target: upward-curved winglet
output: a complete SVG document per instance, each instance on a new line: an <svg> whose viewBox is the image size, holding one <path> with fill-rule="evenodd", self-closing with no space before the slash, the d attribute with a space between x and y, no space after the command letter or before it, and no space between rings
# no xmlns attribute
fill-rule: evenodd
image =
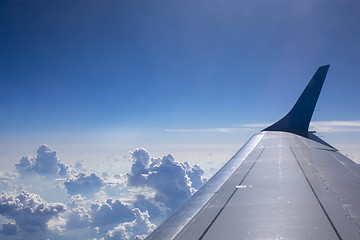
<svg viewBox="0 0 360 240"><path fill-rule="evenodd" d="M263 131L280 131L291 132L296 133L302 135L307 135L310 122L322 87L327 73L330 65L325 65L320 67L319 67L309 83L289 113L280 120L272 125L264 129Z"/></svg>

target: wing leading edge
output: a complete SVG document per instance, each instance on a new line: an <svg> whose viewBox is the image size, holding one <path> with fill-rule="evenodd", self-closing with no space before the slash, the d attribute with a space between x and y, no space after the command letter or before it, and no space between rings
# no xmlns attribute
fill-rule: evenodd
<svg viewBox="0 0 360 240"><path fill-rule="evenodd" d="M328 144L307 130L329 66L327 65L319 68L291 111L282 119L254 136L195 194L167 220L146 238L149 239L284 239L360 239L360 169L358 165L340 153Z"/></svg>

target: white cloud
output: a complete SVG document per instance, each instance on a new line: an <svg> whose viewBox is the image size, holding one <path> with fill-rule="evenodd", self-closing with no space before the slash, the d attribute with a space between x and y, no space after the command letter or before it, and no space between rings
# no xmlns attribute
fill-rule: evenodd
<svg viewBox="0 0 360 240"><path fill-rule="evenodd" d="M0 189L4 190L5 189L13 185L14 180L17 179L18 175L17 173L9 172L0 172Z"/></svg>
<svg viewBox="0 0 360 240"><path fill-rule="evenodd" d="M241 131L245 130L247 129L241 128L208 128L206 129L167 129L164 131L169 132L180 132L199 133L237 133Z"/></svg>
<svg viewBox="0 0 360 240"><path fill-rule="evenodd" d="M88 210L81 206L80 206L71 210L68 214L66 222L66 228L69 229L82 228L87 227L89 226L91 222L91 218L90 214Z"/></svg>
<svg viewBox="0 0 360 240"><path fill-rule="evenodd" d="M92 224L95 226L101 226L110 224L126 222L131 221L134 219L134 215L129 208L129 207L123 204L118 200L115 200L109 199L105 202L101 203L93 203L91 206L91 210L90 212L92 220Z"/></svg>
<svg viewBox="0 0 360 240"><path fill-rule="evenodd" d="M360 120L355 120L357 121L317 121L311 122L310 126L311 130L315 130L319 132L360 132Z"/></svg>
<svg viewBox="0 0 360 240"><path fill-rule="evenodd" d="M64 176L69 174L71 170L69 166L63 163L58 159L56 155L56 151L55 151L48 146L44 144L39 147L37 151L37 156L35 157L30 156L26 156L21 159L19 163L15 164L17 171L21 174L30 174L35 173L40 175L49 176L53 176L57 174Z"/></svg>
<svg viewBox="0 0 360 240"><path fill-rule="evenodd" d="M150 157L150 155L145 149L137 149L132 154L133 162L131 174L128 174L128 185L136 187L150 187L155 190L154 200L161 203L166 207L170 209L171 212L175 210L191 196L195 191L195 190L191 180L192 178L197 188L204 183L204 179L202 179L203 172L199 166L192 167L190 164L186 163L185 164L175 161L173 156L169 154L160 159L160 158L155 159Z"/></svg>
<svg viewBox="0 0 360 240"><path fill-rule="evenodd" d="M360 120L356 120L354 121L315 121L311 122L310 126L311 128L320 132L360 132ZM195 132L204 133L238 133L245 130L260 130L265 128L271 125L273 123L251 123L249 124L240 124L238 128L218 128L196 129L166 129L165 132L170 132L197 133Z"/></svg>
<svg viewBox="0 0 360 240"><path fill-rule="evenodd" d="M191 166L189 163L185 162L184 165L186 168L186 173L190 179L192 184L191 184L195 189L199 189L207 180L207 179L202 177L204 174L204 170L198 165Z"/></svg>
<svg viewBox="0 0 360 240"><path fill-rule="evenodd" d="M105 181L105 186L103 187L103 191L105 192L107 196L114 197L118 197L123 195L124 194L128 194L128 190L126 187L127 180L127 176L124 174L116 174L112 177L108 176L108 174L104 177Z"/></svg>
<svg viewBox="0 0 360 240"><path fill-rule="evenodd" d="M66 222L66 228L69 229L82 228L91 226L103 228L105 226L113 224L116 224L133 221L135 217L129 206L125 205L118 200L108 199L102 202L92 202L90 208L85 208L85 202L79 195L66 205L74 207L68 211Z"/></svg>
<svg viewBox="0 0 360 240"><path fill-rule="evenodd" d="M59 216L58 217L54 217L49 220L47 224L48 230L62 232L65 230L66 220L63 218Z"/></svg>
<svg viewBox="0 0 360 240"><path fill-rule="evenodd" d="M84 161L82 160L78 160L75 164L75 168L80 171L83 172L87 172L87 170L84 166Z"/></svg>
<svg viewBox="0 0 360 240"><path fill-rule="evenodd" d="M256 128L265 128L271 125L273 123L254 123L250 124L242 124L239 126L243 127Z"/></svg>
<svg viewBox="0 0 360 240"><path fill-rule="evenodd" d="M6 236L16 235L17 233L17 227L15 222L10 221L10 222L3 223L2 226L2 230L1 228L0 233L4 234Z"/></svg>
<svg viewBox="0 0 360 240"><path fill-rule="evenodd" d="M150 219L152 219L156 218L160 215L161 211L159 207L153 198L147 198L146 196L142 195L137 195L136 198L135 202L133 203L134 207L139 209L142 211L148 211L149 215L150 215Z"/></svg>
<svg viewBox="0 0 360 240"><path fill-rule="evenodd" d="M172 155L168 154L162 158L152 158L146 150L138 149L131 154L133 162L130 174L116 174L112 176L105 174L102 178L96 173L75 173L81 169L86 169L82 161L78 162L76 171L59 161L56 152L46 145L41 145L36 157L23 157L16 165L18 173L0 172L0 182L8 192L19 182L36 194L31 194L25 190L20 194L14 194L19 191L14 188L14 193L5 193L0 196L0 214L9 220L3 224L0 233L9 236L14 233L19 237L55 236L61 239L65 237L80 236L79 231L83 231L86 236L100 238L106 237L111 238L121 235L123 239L144 239L149 232L156 227L152 222L159 223L191 196L205 181L203 177L204 171L197 165L177 162ZM61 201L64 203L49 203L44 200L38 194L45 196L47 201ZM65 178L59 178L61 170L70 174ZM118 172L122 169L114 169L113 172ZM20 203L23 199L27 203ZM60 190L55 186L61 186ZM121 225L114 229L117 224ZM30 208L34 209L26 212Z"/></svg>
<svg viewBox="0 0 360 240"><path fill-rule="evenodd" d="M109 230L106 235L106 239L128 240L129 239L143 239L156 228L156 225L152 224L149 220L149 215L147 211L143 212L142 212L137 208L136 208L132 210L132 211L136 217L134 221L121 224L114 228L114 230Z"/></svg>
<svg viewBox="0 0 360 240"><path fill-rule="evenodd" d="M45 231L48 229L48 221L54 217L58 217L59 214L65 211L65 205L61 203L48 203L42 199L39 195L23 191L21 194L17 195L5 193L0 196L0 214L7 217L15 222L18 227L24 231L28 232L32 232Z"/></svg>
<svg viewBox="0 0 360 240"><path fill-rule="evenodd" d="M77 175L67 179L64 183L65 187L67 190L68 194L73 195L80 194L90 196L94 195L97 192L104 186L104 180L95 173L87 174L89 173L79 173Z"/></svg>

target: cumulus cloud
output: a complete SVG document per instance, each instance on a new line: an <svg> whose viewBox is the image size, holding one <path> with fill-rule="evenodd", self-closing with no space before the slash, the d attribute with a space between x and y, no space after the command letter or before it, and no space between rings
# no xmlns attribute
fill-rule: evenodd
<svg viewBox="0 0 360 240"><path fill-rule="evenodd" d="M65 205L61 203L48 203L42 199L39 195L24 191L18 195L3 193L5 194L0 195L0 214L14 221L19 228L27 232L31 232L46 231L48 228L47 224L50 219L54 217L58 217L59 214L65 211ZM11 231L12 226L6 226L7 230Z"/></svg>
<svg viewBox="0 0 360 240"><path fill-rule="evenodd" d="M67 215L66 223L65 225L66 229L71 229L87 227L90 225L91 221L91 217L89 209L87 209L83 206L86 204L86 200L79 194L71 196L71 201L66 204L67 208L68 208Z"/></svg>
<svg viewBox="0 0 360 240"><path fill-rule="evenodd" d="M143 239L156 228L156 225L152 224L149 219L149 215L147 211L143 212L142 212L137 208L136 208L131 211L133 212L135 216L135 220L131 222L129 222L123 223L119 225L113 230L109 230L106 235L106 239L128 240L129 239L139 239L137 240Z"/></svg>
<svg viewBox="0 0 360 240"><path fill-rule="evenodd" d="M191 166L189 163L185 162L184 165L186 168L186 172L192 183L192 187L196 188L194 189L199 189L206 181L207 179L202 177L204 174L204 170L198 165Z"/></svg>
<svg viewBox="0 0 360 240"><path fill-rule="evenodd" d="M18 177L18 175L17 173L9 172L0 172L0 187L1 189L5 189L11 186L13 181Z"/></svg>
<svg viewBox="0 0 360 240"><path fill-rule="evenodd" d="M171 155L167 155L162 158L161 164L156 166L152 168L148 175L148 180L146 184L154 189L155 189L156 193L154 199L159 202L164 203L164 205L172 210L174 210L178 207L190 197L195 190L191 187L191 183L189 177L187 176L185 167L180 162L175 162L173 157Z"/></svg>
<svg viewBox="0 0 360 240"><path fill-rule="evenodd" d="M147 198L143 195L138 195L137 194L136 199L133 204L135 208L137 208L141 210L141 211L145 211L147 210L150 216L150 220L151 219L157 218L160 214L161 212L159 207L155 203L153 198Z"/></svg>
<svg viewBox="0 0 360 240"><path fill-rule="evenodd" d="M47 224L48 230L52 231L63 232L65 230L64 228L66 224L66 220L60 216L59 216L50 219Z"/></svg>
<svg viewBox="0 0 360 240"><path fill-rule="evenodd" d="M80 171L82 172L86 172L87 170L84 166L84 161L82 160L80 160L75 163L75 168Z"/></svg>
<svg viewBox="0 0 360 240"><path fill-rule="evenodd" d="M157 221L178 208L186 200L204 183L203 171L199 166L177 162L171 154L167 155L162 158L151 158L150 154L144 149L138 149L131 154L133 162L130 174L116 174L111 176L105 171L102 177L96 173L79 172L86 169L83 165L83 161L78 161L74 170L59 160L56 152L46 145L41 145L37 151L37 157L25 156L15 165L18 173L0 172L0 185L9 192L11 186L20 181L31 189L47 194L57 201L67 202L65 188L71 200L66 205L61 203L49 203L45 201L37 194L31 194L27 191L9 193L0 195L0 214L9 220L0 226L0 233L6 236L24 234L47 231L53 234L60 232L66 235L65 230L75 234L80 231L91 231L90 237L97 228L96 236L101 238L116 239L144 239L148 233L154 229L155 225L151 221ZM59 184L63 191L57 191L53 198L54 192L49 192L55 184ZM17 178L27 174L35 174L33 178ZM67 176L59 179L58 176Z"/></svg>
<svg viewBox="0 0 360 240"><path fill-rule="evenodd" d="M104 176L104 173L103 176L105 180L105 187L104 185L103 190L107 195L108 196L113 197L115 198L120 196L124 194L124 193L128 194L128 189L126 188L127 176L124 174L116 174L112 177L108 176Z"/></svg>
<svg viewBox="0 0 360 240"><path fill-rule="evenodd" d="M81 228L89 226L91 222L91 216L88 210L81 206L80 206L71 210L68 214L66 224L66 228L69 229Z"/></svg>
<svg viewBox="0 0 360 240"><path fill-rule="evenodd" d="M45 174L43 175L50 174L54 174L58 173L59 169L58 165L59 161L57 157L56 156L56 151L53 151L50 147L46 145L43 145L38 148L36 160L34 166L35 171L39 173L40 174Z"/></svg>
<svg viewBox="0 0 360 240"><path fill-rule="evenodd" d="M149 172L149 166L152 160L149 153L144 149L136 149L132 154L133 163L130 174L128 174L128 182L130 186L145 186L146 178L147 180L147 175Z"/></svg>
<svg viewBox="0 0 360 240"><path fill-rule="evenodd" d="M6 222L8 223L3 223L2 226L2 230L0 230L0 233L4 234L6 236L16 235L17 233L17 228L16 223L12 222Z"/></svg>
<svg viewBox="0 0 360 240"><path fill-rule="evenodd" d="M69 201L66 205L70 208L75 208L79 206L83 206L85 204L85 200L81 194L76 194L78 195L72 195L71 198L70 203Z"/></svg>
<svg viewBox="0 0 360 240"><path fill-rule="evenodd" d="M87 209L79 204L69 203L69 205L76 206L70 211L68 213L66 224L66 228L69 229L88 227L88 226L101 227L111 224L116 224L133 221L135 218L134 214L129 207L123 204L118 200L109 199L104 202L100 202L92 203L90 209Z"/></svg>
<svg viewBox="0 0 360 240"><path fill-rule="evenodd" d="M38 148L36 157L28 156L22 157L19 163L15 164L17 171L21 174L25 174L36 173L40 175L48 176L58 174L62 176L68 175L70 172L70 167L59 160L56 155L56 151L52 150L48 145L42 145Z"/></svg>
<svg viewBox="0 0 360 240"><path fill-rule="evenodd" d="M15 164L15 166L19 173L24 174L29 173L33 171L34 171L35 159L34 157L28 156L23 156L18 164Z"/></svg>
<svg viewBox="0 0 360 240"><path fill-rule="evenodd" d="M91 196L95 194L96 192L100 191L101 187L104 186L104 180L101 178L95 173L88 174L86 173L80 173L75 176L67 179L64 183L65 187L67 190L68 194L73 195L79 194Z"/></svg>
<svg viewBox="0 0 360 240"><path fill-rule="evenodd" d="M204 181L202 178L203 172L199 166L192 167L187 163L183 164L175 161L173 156L169 154L160 159L153 159L147 151L143 149L137 149L132 154L133 163L131 172L128 176L128 185L136 187L152 187L155 191L155 195L154 200L163 204L172 211L176 209L192 195L195 191L194 187L200 187ZM194 186L192 186L191 178L194 182Z"/></svg>
<svg viewBox="0 0 360 240"><path fill-rule="evenodd" d="M127 205L122 204L119 200L115 200L109 199L106 202L102 203L95 203L91 205L91 212L90 210L92 220L92 224L96 226L100 226L109 224L126 222L131 221L134 219L134 215Z"/></svg>
<svg viewBox="0 0 360 240"><path fill-rule="evenodd" d="M69 175L72 171L69 165L65 164L61 162L59 162L58 165L58 174L61 176L65 176Z"/></svg>

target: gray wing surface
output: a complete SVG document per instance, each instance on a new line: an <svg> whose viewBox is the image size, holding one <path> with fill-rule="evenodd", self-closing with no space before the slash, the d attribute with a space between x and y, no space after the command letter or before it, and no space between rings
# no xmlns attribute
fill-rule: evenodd
<svg viewBox="0 0 360 240"><path fill-rule="evenodd" d="M300 122L287 119L284 130L280 121L259 133L255 135L194 195L167 220L154 231L146 239L360 239L360 170L358 165L338 152L337 150L308 131L308 127L300 129L293 127L289 122L295 122L298 126ZM326 71L318 81L323 81L326 75L328 65ZM302 95L307 91L309 84ZM299 117L298 113L292 115ZM316 79L316 73L312 80ZM312 100L317 101L317 97Z"/></svg>

